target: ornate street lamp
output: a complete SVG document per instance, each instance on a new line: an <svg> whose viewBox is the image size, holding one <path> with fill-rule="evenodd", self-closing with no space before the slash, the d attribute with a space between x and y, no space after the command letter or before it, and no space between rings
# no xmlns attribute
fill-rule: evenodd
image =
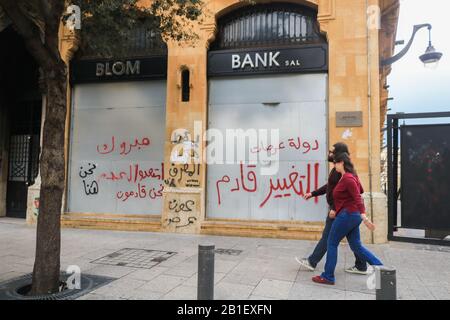
<svg viewBox="0 0 450 320"><path fill-rule="evenodd" d="M443 54L441 52L437 52L432 44L431 39L431 31L432 27L431 24L421 24L419 25L414 25L412 35L409 41L405 47L396 55L390 58L381 61L381 66L388 66L402 58L409 50L412 44L416 34L421 28L427 27L429 32L429 44L424 54L422 54L419 58L424 64L425 67L430 68L436 68Z"/></svg>

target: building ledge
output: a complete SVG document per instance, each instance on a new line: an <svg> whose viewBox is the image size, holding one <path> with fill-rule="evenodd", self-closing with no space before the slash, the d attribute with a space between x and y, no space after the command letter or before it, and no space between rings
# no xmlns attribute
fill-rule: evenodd
<svg viewBox="0 0 450 320"><path fill-rule="evenodd" d="M303 240L320 240L323 229L323 223L298 222L261 221L247 221L225 220L206 220L201 225L201 234L231 236L257 237L268 238L296 239Z"/></svg>
<svg viewBox="0 0 450 320"><path fill-rule="evenodd" d="M273 238L307 240L316 240L320 239L323 228L323 223L310 222L270 221L228 220L222 219L215 219L202 221L200 233L202 234L226 236L237 236L250 237ZM161 232L161 217L156 215L129 215L74 213L67 213L62 215L61 220L61 226L65 228L94 229L127 231Z"/></svg>
<svg viewBox="0 0 450 320"><path fill-rule="evenodd" d="M67 213L62 215L61 220L61 226L68 228L97 229L110 230L133 231L160 232L161 228L161 216L157 215L124 215L102 214Z"/></svg>

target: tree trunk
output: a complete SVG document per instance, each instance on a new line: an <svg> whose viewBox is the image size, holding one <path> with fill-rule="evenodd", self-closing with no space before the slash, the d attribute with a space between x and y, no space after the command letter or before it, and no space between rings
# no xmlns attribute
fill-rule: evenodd
<svg viewBox="0 0 450 320"><path fill-rule="evenodd" d="M37 224L36 253L33 274L31 295L54 293L58 291L60 272L60 249L61 245L60 224L65 173L65 163L64 144L67 97L67 89L66 66L63 61L57 61L52 68L44 70L46 99L46 106L42 148L40 163L41 182L40 199L40 207Z"/></svg>

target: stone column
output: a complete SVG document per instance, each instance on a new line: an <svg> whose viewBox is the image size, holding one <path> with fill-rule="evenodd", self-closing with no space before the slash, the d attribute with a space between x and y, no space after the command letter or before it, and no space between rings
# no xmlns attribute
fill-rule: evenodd
<svg viewBox="0 0 450 320"><path fill-rule="evenodd" d="M208 43L214 31L214 24L205 24L196 32L200 37L194 43L187 44L176 42L168 42L168 66L166 112L166 133L164 169L165 187L163 197L163 210L161 219L162 230L171 232L192 233L199 233L201 224L205 217L206 165L203 160L203 152L205 145L203 137L207 126L207 101L208 97L207 82L207 59ZM190 73L190 101L182 101L182 73L185 69Z"/></svg>
<svg viewBox="0 0 450 320"><path fill-rule="evenodd" d="M386 199L380 188L380 117L379 60L378 28L367 28L368 9L365 1L339 0L320 0L318 18L322 32L326 32L329 48L329 145L342 141L349 145L352 159L355 165L366 192L364 196L368 214L378 226L373 234L362 225L361 229L364 242L382 243L387 241L387 222ZM346 127L336 127L336 112L361 112L362 118L362 125L350 125ZM378 6L378 2L374 0L370 0L368 5Z"/></svg>

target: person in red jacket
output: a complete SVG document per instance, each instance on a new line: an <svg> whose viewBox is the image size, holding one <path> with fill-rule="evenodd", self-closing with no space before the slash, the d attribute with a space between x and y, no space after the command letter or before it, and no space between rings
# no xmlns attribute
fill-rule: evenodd
<svg viewBox="0 0 450 320"><path fill-rule="evenodd" d="M311 255L307 258L300 259L296 258L296 260L305 270L314 271L320 261L325 255L327 251L327 243L329 234L334 218L331 218L329 213L327 216L321 238L314 249ZM305 200L326 194L327 203L328 203L331 216L335 217L335 207L333 199L333 191L340 179L342 175L333 167L329 175L327 184L312 192L304 195ZM367 275L367 263L362 259L355 255L355 262L354 266L345 269L346 272L356 274ZM335 156L341 153L346 153L350 155L348 147L345 143L339 142L334 144L329 152L328 159L329 162L334 162ZM371 228L368 224L367 228Z"/></svg>
<svg viewBox="0 0 450 320"><path fill-rule="evenodd" d="M367 249L361 243L359 227L362 221L368 221L363 200L361 196L363 189L349 156L347 153L342 153L335 156L334 161L336 170L343 175L333 191L333 196L335 208L335 214L331 213L330 218L335 219L333 223L328 237L326 262L324 271L320 276L316 276L311 279L315 282L325 284L334 285L335 281L334 271L337 263L338 247L343 238L346 237L353 252L359 257L364 259L368 264L378 266L383 265L381 261Z"/></svg>

